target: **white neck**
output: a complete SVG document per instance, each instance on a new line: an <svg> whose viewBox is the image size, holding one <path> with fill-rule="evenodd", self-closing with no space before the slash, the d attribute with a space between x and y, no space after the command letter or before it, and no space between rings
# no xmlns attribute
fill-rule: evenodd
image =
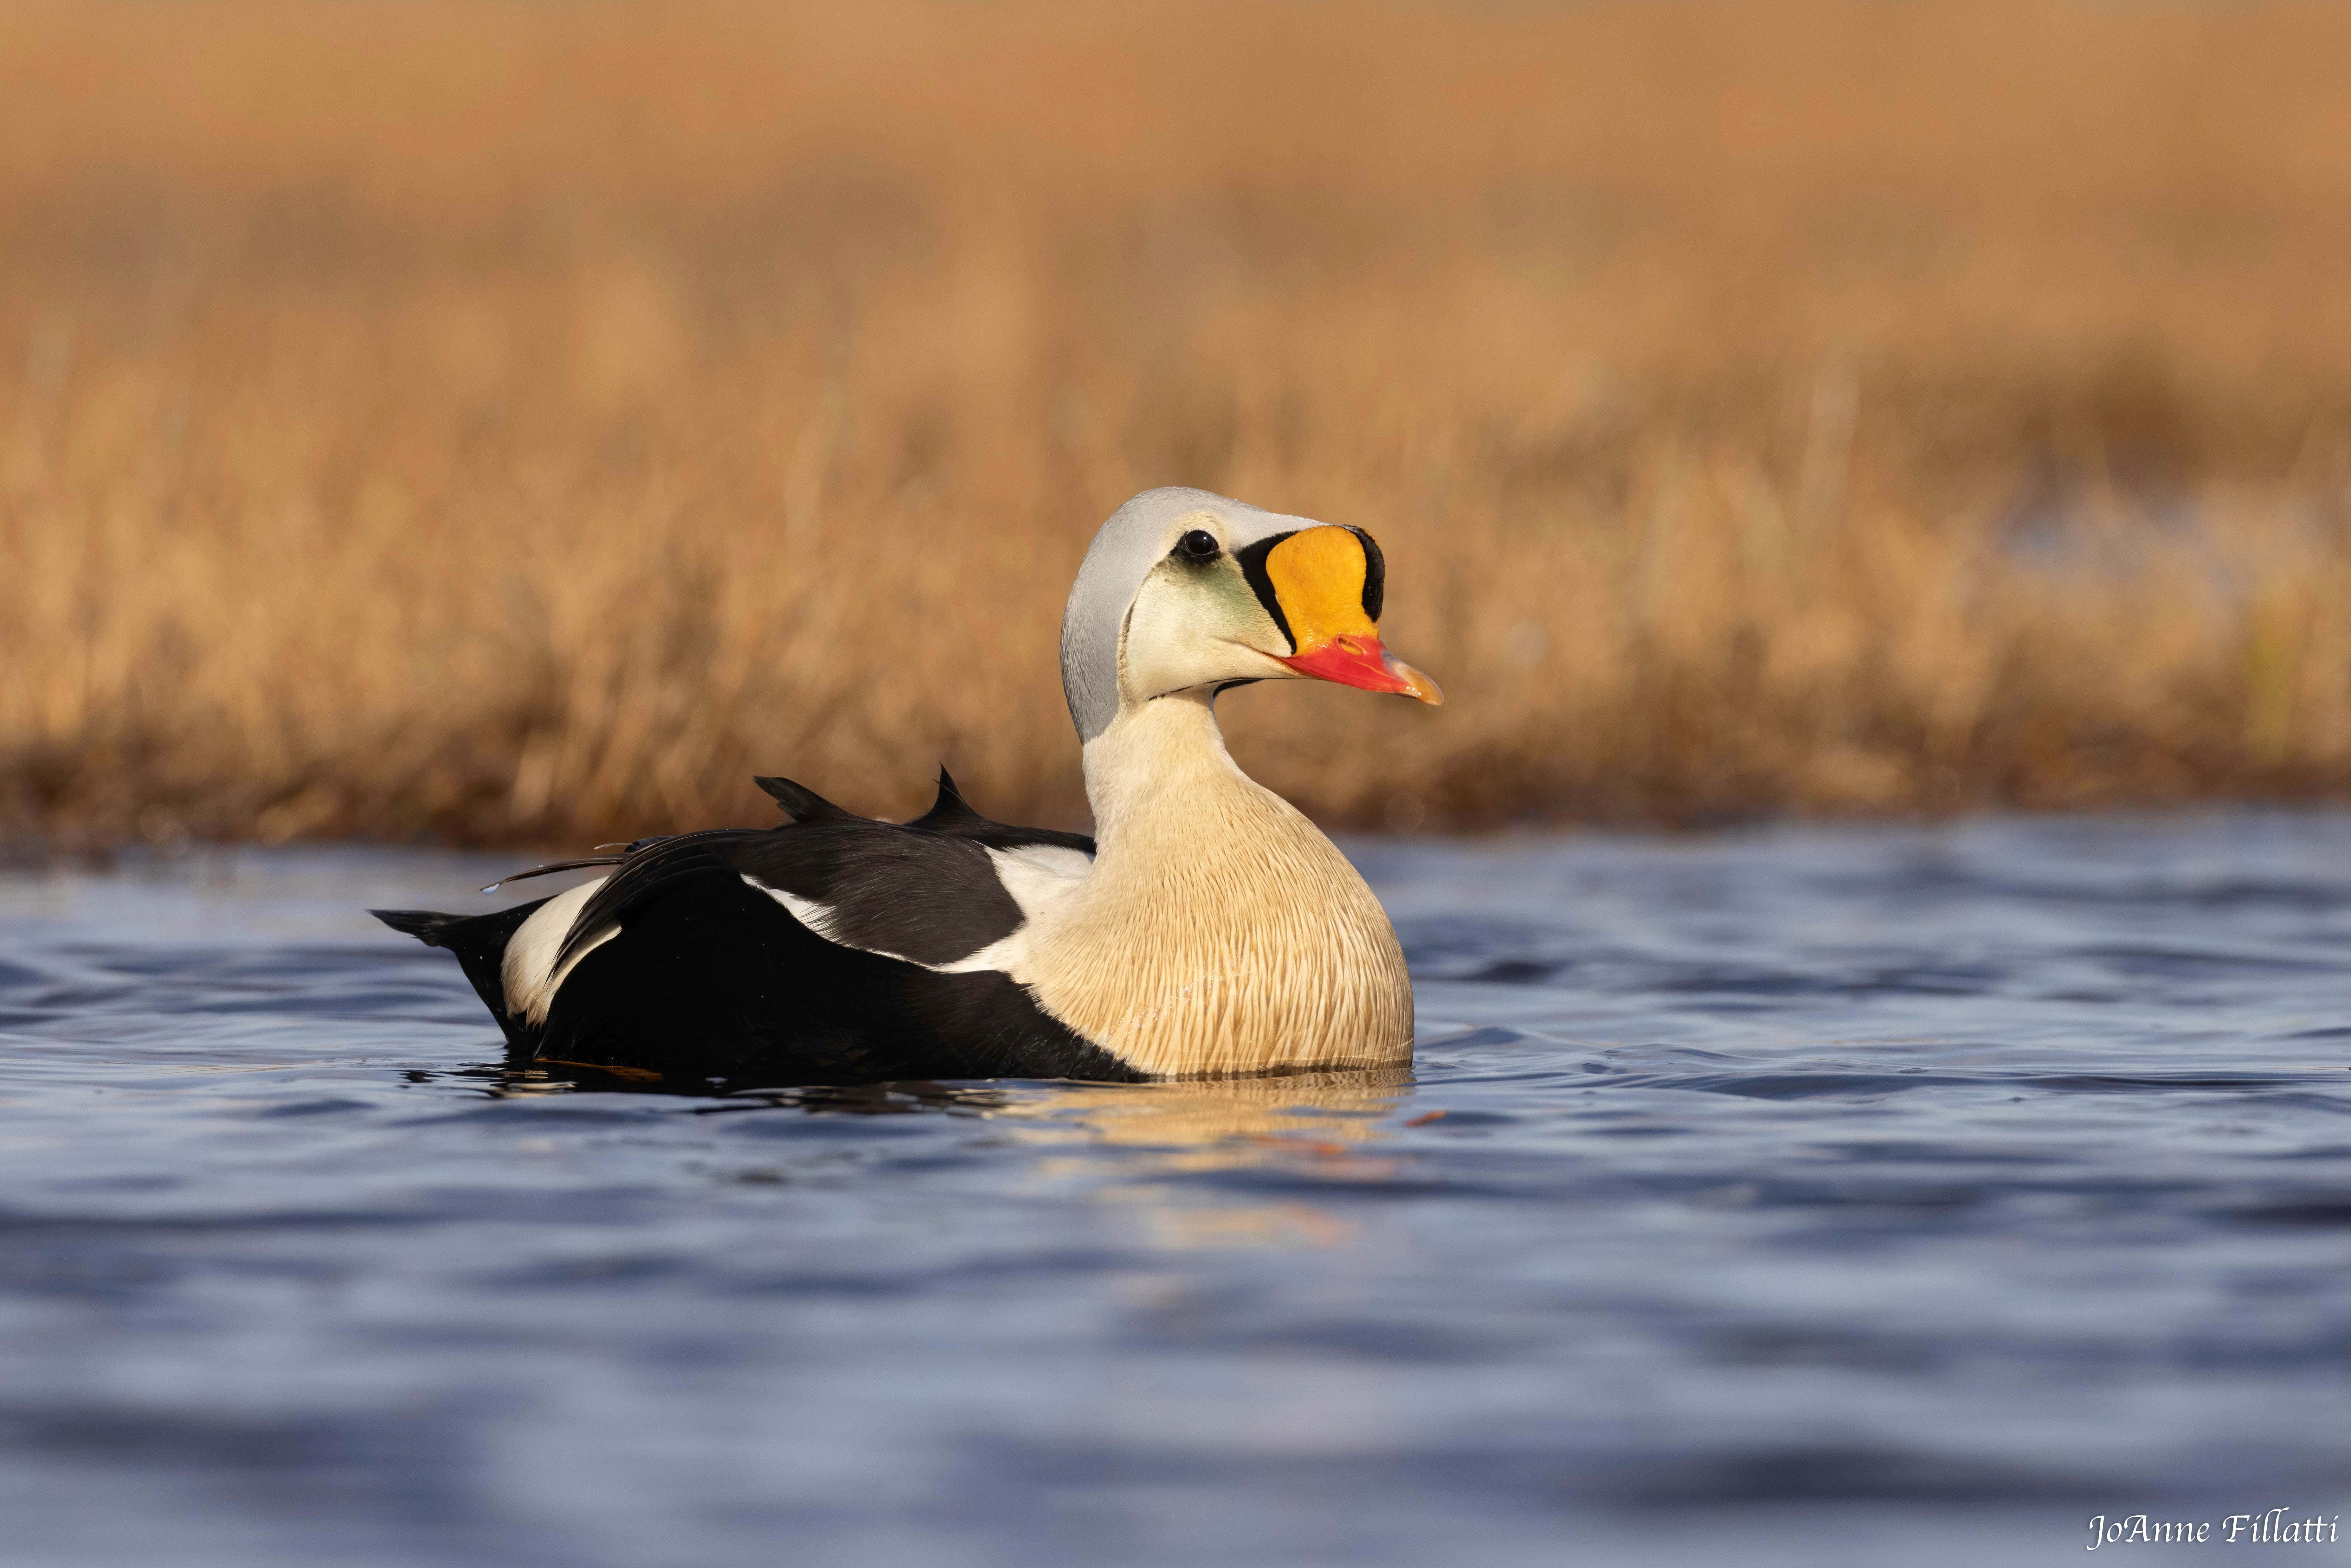
<svg viewBox="0 0 2351 1568"><path fill-rule="evenodd" d="M1085 771L1100 850L1092 873L1029 932L1019 976L1061 1021L1144 1072L1170 1076L1400 1065L1410 1061L1413 1013L1409 977L1385 912L1337 848L1296 810L1245 776L1225 750L1207 696L1181 694L1129 706L1084 748Z"/></svg>

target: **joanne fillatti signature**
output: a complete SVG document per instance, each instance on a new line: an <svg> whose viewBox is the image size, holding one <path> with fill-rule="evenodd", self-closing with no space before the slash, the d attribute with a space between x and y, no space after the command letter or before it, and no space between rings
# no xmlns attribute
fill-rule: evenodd
<svg viewBox="0 0 2351 1568"><path fill-rule="evenodd" d="M2086 1549L2095 1552L2106 1545L2134 1543L2329 1543L2336 1542L2340 1516L2294 1518L2292 1508L2276 1508L2259 1514L2235 1513L2215 1521L2159 1520L2144 1513L2119 1516L2095 1515L2087 1521L2090 1539Z"/></svg>

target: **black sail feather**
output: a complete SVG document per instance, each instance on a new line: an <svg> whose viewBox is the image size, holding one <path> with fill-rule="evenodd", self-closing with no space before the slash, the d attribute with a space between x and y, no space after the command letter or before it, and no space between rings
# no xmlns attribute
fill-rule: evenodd
<svg viewBox="0 0 2351 1568"><path fill-rule="evenodd" d="M944 763L939 769L936 798L929 810L909 826L933 831L941 831L958 825L987 822L985 819L964 800Z"/></svg>
<svg viewBox="0 0 2351 1568"><path fill-rule="evenodd" d="M842 821L870 821L856 816L794 781L778 777L755 776L753 782L775 800L794 821L803 823Z"/></svg>

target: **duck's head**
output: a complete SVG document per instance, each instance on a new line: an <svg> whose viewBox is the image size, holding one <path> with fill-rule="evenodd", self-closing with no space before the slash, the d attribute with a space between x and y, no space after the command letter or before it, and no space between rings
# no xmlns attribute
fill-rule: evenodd
<svg viewBox="0 0 2351 1568"><path fill-rule="evenodd" d="M1436 683L1385 652L1377 632L1385 572L1380 549L1364 530L1276 514L1196 488L1161 488L1136 495L1111 517L1093 539L1067 603L1061 645L1065 693L1081 740L1091 741L1124 711L1162 697L1261 680L1314 678L1439 704Z"/></svg>

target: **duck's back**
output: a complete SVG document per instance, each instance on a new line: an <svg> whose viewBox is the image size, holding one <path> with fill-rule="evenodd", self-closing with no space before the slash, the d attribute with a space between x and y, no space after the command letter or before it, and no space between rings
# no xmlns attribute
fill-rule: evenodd
<svg viewBox="0 0 2351 1568"><path fill-rule="evenodd" d="M656 1071L670 1079L754 1079L770 1084L905 1078L1033 1076L1130 1079L1139 1075L1056 1021L995 964L1040 907L1084 878L1094 846L1083 836L994 823L965 805L943 772L938 803L916 821L893 824L857 817L785 780L760 781L795 820L773 830L718 830L640 841L622 855L566 866L612 865L609 877L538 904L468 920L413 912L377 912L387 923L455 953L518 1054L544 1061Z"/></svg>

